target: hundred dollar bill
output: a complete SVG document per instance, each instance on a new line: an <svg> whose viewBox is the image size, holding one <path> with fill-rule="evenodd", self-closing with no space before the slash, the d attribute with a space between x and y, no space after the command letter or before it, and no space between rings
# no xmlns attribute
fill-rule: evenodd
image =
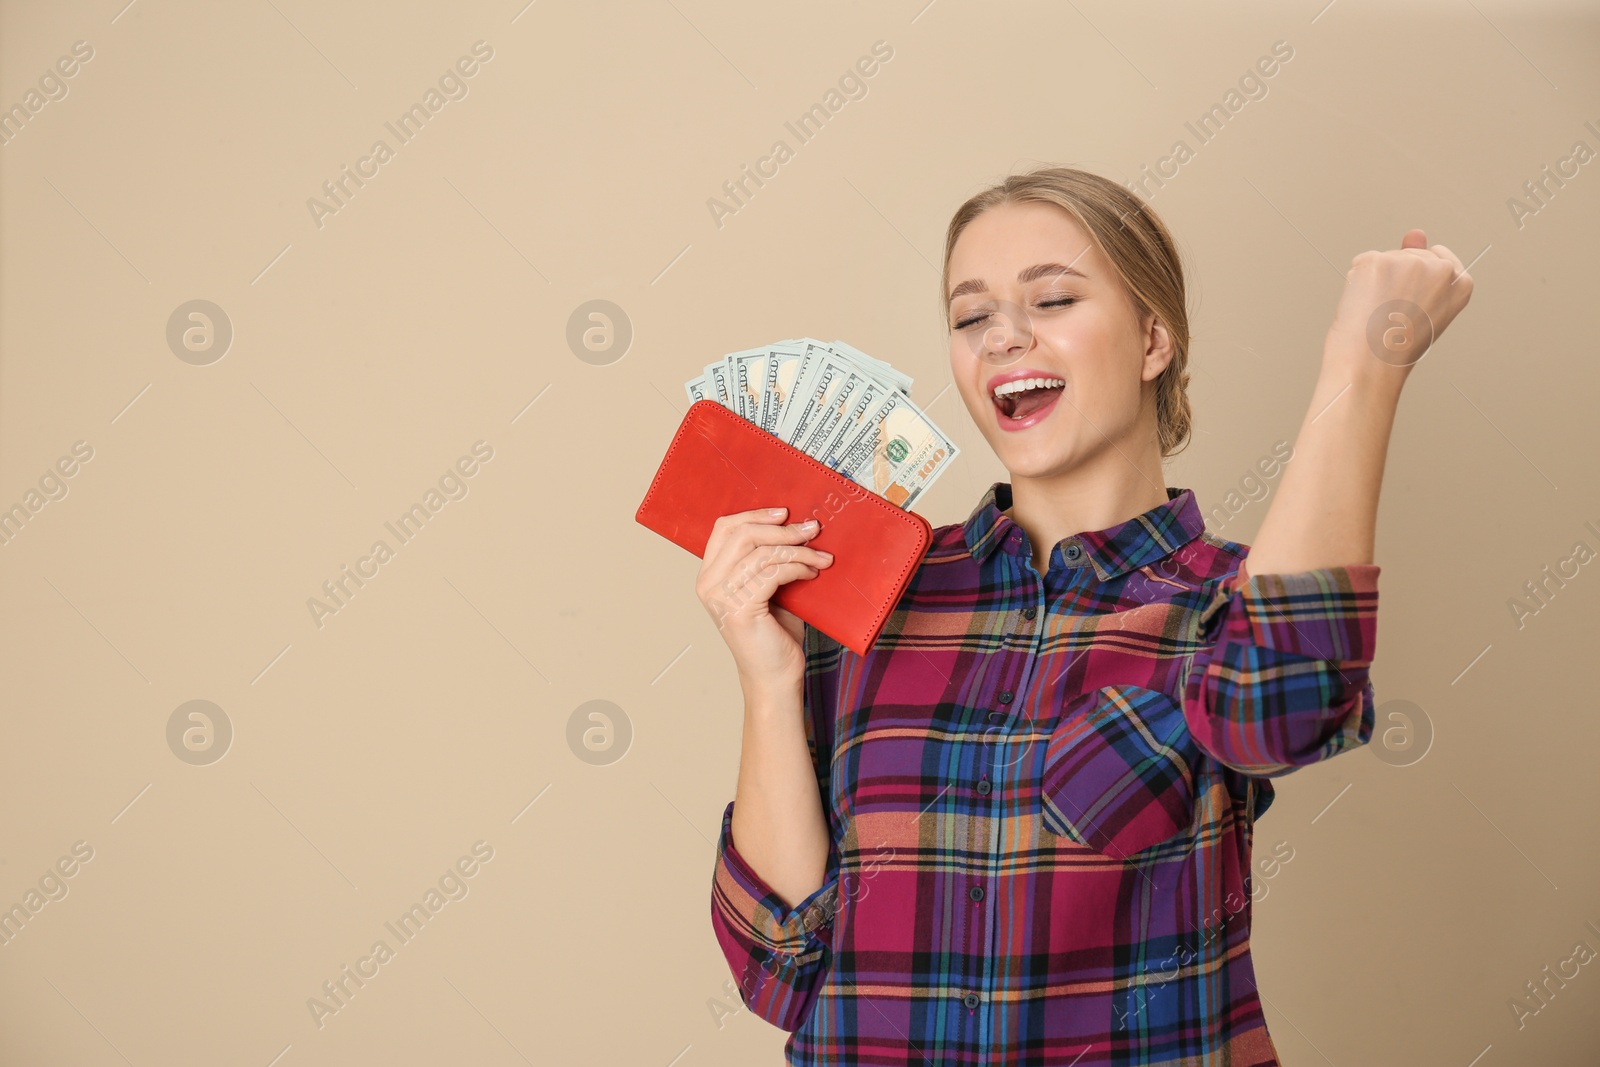
<svg viewBox="0 0 1600 1067"><path fill-rule="evenodd" d="M836 469L865 488L907 509L951 464L960 451L909 398L897 392L891 392L845 450Z"/></svg>
<svg viewBox="0 0 1600 1067"><path fill-rule="evenodd" d="M738 394L737 380L731 356L725 355L720 362L722 366L722 378L729 393L728 407L736 414L741 413L740 398Z"/></svg>
<svg viewBox="0 0 1600 1067"><path fill-rule="evenodd" d="M829 345L836 353L857 362L863 370L882 380L893 383L896 389L909 397L913 382L912 378L888 364L842 341L834 341Z"/></svg>
<svg viewBox="0 0 1600 1067"><path fill-rule="evenodd" d="M734 410L743 418L755 422L759 417L766 362L768 358L767 349L763 347L729 354L723 358L730 372L730 392L734 401Z"/></svg>
<svg viewBox="0 0 1600 1067"><path fill-rule="evenodd" d="M805 336L729 354L706 365L701 374L684 384L691 402L709 398L902 508L910 506L951 465L959 450L910 399L911 377L843 341L825 342Z"/></svg>
<svg viewBox="0 0 1600 1067"><path fill-rule="evenodd" d="M798 431L816 411L818 405L837 388L842 371L843 363L835 359L823 373L818 373L833 355L830 350L805 338L806 348L797 368L795 380L773 433L790 443L797 444Z"/></svg>
<svg viewBox="0 0 1600 1067"><path fill-rule="evenodd" d="M830 350L820 342L808 337L792 342L786 342L774 347L774 365L771 375L775 396L771 399L764 428L792 444L795 430L801 417L808 409L800 399L801 391L808 379L814 380L813 370L823 360L831 355Z"/></svg>
<svg viewBox="0 0 1600 1067"><path fill-rule="evenodd" d="M726 407L732 407L732 401L727 370L721 359L707 365L701 378L704 384L705 396Z"/></svg>
<svg viewBox="0 0 1600 1067"><path fill-rule="evenodd" d="M806 341L782 342L769 346L769 358L767 362L762 406L757 423L765 430L775 433L783 411L792 393L797 375L808 351L811 347Z"/></svg>
<svg viewBox="0 0 1600 1067"><path fill-rule="evenodd" d="M809 446L800 442L824 442L839 423L828 411L838 409L839 405L859 400L861 388L870 383L878 385L880 394L894 386L864 369L854 360L823 348L819 357L807 361L801 381L794 389L793 414L778 430L779 435L807 451Z"/></svg>
<svg viewBox="0 0 1600 1067"><path fill-rule="evenodd" d="M806 339L818 347L801 369L794 391L797 401L791 408L793 416L786 414L775 432L792 443L811 437L819 401L826 401L840 385L839 369L880 383L909 395L911 378L841 342L825 345L812 339ZM826 382L829 392L819 392Z"/></svg>
<svg viewBox="0 0 1600 1067"><path fill-rule="evenodd" d="M805 451L830 408L837 400L841 389L855 377L849 364L825 349L807 356L800 381L793 390L778 432L779 436Z"/></svg>
<svg viewBox="0 0 1600 1067"><path fill-rule="evenodd" d="M799 421L795 425L791 443L808 454L824 462L832 441L843 433L843 421L852 408L873 385L873 380L854 370L852 366L830 355L826 358L810 385L796 392L795 403L803 406Z"/></svg>
<svg viewBox="0 0 1600 1067"><path fill-rule="evenodd" d="M846 451L862 431L865 424L883 404L886 397L897 392L892 386L869 376L863 377L852 371L852 378L859 379L858 387L841 389L841 394L837 403L838 416L826 438L817 438L812 455L827 466L837 469Z"/></svg>

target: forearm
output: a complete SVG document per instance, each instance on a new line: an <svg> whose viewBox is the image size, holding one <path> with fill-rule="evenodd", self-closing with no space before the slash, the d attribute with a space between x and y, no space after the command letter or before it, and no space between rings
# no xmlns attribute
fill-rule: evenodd
<svg viewBox="0 0 1600 1067"><path fill-rule="evenodd" d="M826 875L828 851L828 830L817 775L807 743L801 682L778 691L745 689L745 710L740 764L731 826L734 845L747 862L791 907L822 887Z"/></svg>
<svg viewBox="0 0 1600 1067"><path fill-rule="evenodd" d="M1326 360L1277 493L1243 567L1247 575L1291 572L1373 562L1377 506L1389 439L1404 378L1396 369L1369 357L1371 368L1353 374L1344 369L1351 361Z"/></svg>

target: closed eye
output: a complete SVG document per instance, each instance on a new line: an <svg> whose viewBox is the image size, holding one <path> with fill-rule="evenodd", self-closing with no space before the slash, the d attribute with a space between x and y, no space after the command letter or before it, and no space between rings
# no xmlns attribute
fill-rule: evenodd
<svg viewBox="0 0 1600 1067"><path fill-rule="evenodd" d="M955 329L961 330L978 323L989 317L989 313L985 312L960 321L955 325ZM1042 308L1049 307L1064 306L1075 303L1078 298L1072 297L1063 297L1053 300L1040 302L1038 306Z"/></svg>

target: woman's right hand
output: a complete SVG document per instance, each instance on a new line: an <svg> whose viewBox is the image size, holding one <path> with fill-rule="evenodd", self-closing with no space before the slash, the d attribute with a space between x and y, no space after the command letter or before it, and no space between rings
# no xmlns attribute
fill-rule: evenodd
<svg viewBox="0 0 1600 1067"><path fill-rule="evenodd" d="M787 610L768 603L779 586L795 579L810 579L832 563L832 555L804 544L821 529L815 519L784 525L787 508L735 512L715 519L696 581L696 592L731 651L743 682L748 686L787 686L800 680L804 673L804 622Z"/></svg>

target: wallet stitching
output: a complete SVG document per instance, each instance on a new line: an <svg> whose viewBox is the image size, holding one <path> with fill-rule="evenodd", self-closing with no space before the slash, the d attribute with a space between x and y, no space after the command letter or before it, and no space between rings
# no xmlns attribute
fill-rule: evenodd
<svg viewBox="0 0 1600 1067"><path fill-rule="evenodd" d="M703 399L693 403L673 439L636 515L636 519L646 511L659 483L661 473L692 425L690 417L698 405L709 405L702 418L715 413L747 428L764 434L781 447L790 451L815 468L862 492L866 500L883 508L892 516L924 534L922 549L914 560L903 567L895 582L901 586L900 594L873 618L871 630L878 631L904 592L903 584L911 570L924 557L931 542L931 528L924 518L906 509L896 506L878 494L863 487L772 433L729 410L714 400Z"/></svg>

